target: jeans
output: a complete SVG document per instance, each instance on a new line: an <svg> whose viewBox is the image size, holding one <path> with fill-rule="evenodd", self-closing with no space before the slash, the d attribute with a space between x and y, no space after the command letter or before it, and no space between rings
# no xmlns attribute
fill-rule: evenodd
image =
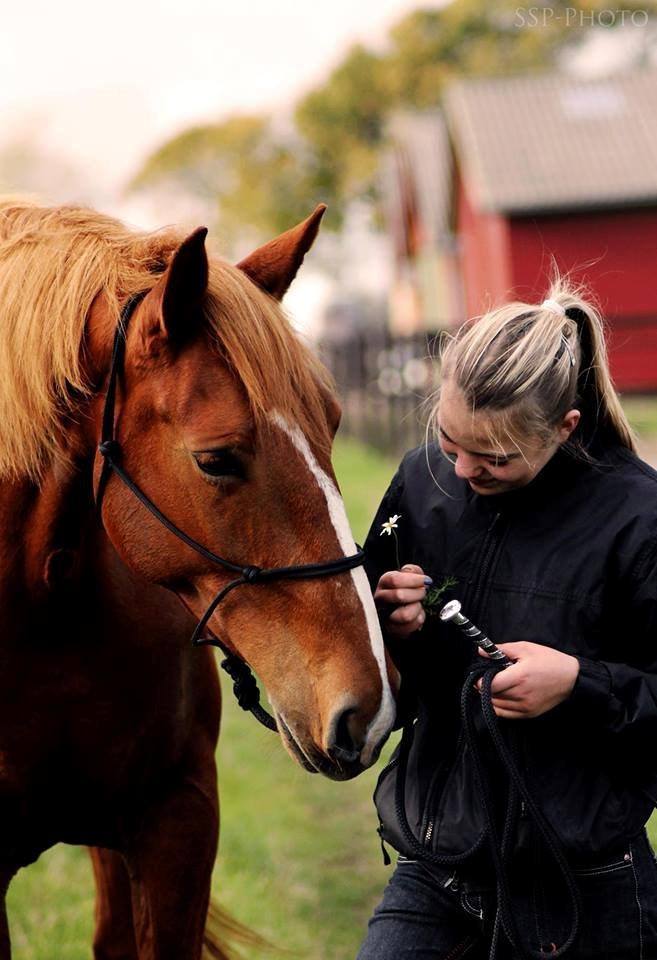
<svg viewBox="0 0 657 960"><path fill-rule="evenodd" d="M462 957L472 960L516 960L520 956L502 934L495 950L492 945L496 903L494 884L475 880L464 867L456 872L401 858L369 923L368 933L357 960L457 960ZM657 863L645 835L641 833L600 863L572 866L582 901L578 940L564 956L571 960L657 960ZM563 884L558 884L548 870L535 862L511 869L513 913L523 944L548 955L564 943L568 929L567 906L563 906Z"/></svg>

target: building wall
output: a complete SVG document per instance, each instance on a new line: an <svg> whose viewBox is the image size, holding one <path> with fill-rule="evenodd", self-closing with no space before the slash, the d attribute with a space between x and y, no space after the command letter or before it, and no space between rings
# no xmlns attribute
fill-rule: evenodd
<svg viewBox="0 0 657 960"><path fill-rule="evenodd" d="M654 281L657 267L657 208L583 213L510 219L510 249L512 260L512 281L514 288L527 288L531 298L542 295L553 255L561 271L574 270L575 277L590 282L608 316L637 316L652 313L657 317L657 286Z"/></svg>
<svg viewBox="0 0 657 960"><path fill-rule="evenodd" d="M508 221L502 215L483 213L474 209L462 180L458 182L456 197L457 229L464 289L465 313L467 317L477 316L491 307L507 299L512 277L512 263L510 245L511 233Z"/></svg>
<svg viewBox="0 0 657 960"><path fill-rule="evenodd" d="M657 390L657 208L649 208L513 218L509 222L509 254L513 295L529 301L540 301L545 295L553 258L561 272L572 271L574 277L590 285L609 324L608 335L612 372L617 386L623 390Z"/></svg>

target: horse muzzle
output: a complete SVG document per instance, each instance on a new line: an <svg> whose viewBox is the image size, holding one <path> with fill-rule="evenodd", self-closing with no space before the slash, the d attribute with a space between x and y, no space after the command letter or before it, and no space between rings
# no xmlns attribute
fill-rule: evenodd
<svg viewBox="0 0 657 960"><path fill-rule="evenodd" d="M326 746L320 750L315 744L304 742L287 721L283 715L276 711L275 714L280 734L284 744L295 760L308 772L320 773L332 780L341 781L355 778L375 762L388 735L388 730L375 744L369 743L365 731L360 732L356 709L348 708L339 712L330 723Z"/></svg>

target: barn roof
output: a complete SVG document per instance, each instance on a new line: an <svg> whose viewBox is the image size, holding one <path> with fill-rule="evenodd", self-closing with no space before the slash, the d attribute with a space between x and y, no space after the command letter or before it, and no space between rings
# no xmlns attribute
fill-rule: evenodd
<svg viewBox="0 0 657 960"><path fill-rule="evenodd" d="M445 101L447 121L467 189L479 209L512 213L616 206L657 202L657 70L650 69L603 79L584 80L558 74L541 76L461 81L448 88Z"/></svg>

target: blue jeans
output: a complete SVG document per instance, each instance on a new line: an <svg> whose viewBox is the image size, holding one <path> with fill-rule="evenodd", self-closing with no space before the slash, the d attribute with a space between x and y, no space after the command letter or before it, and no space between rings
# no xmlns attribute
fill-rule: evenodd
<svg viewBox="0 0 657 960"><path fill-rule="evenodd" d="M458 960L489 960L492 932L496 909L495 892L489 882L477 882L462 871L448 871L401 858L371 921L357 960ZM657 960L657 864L645 834L640 834L602 863L572 866L581 896L582 911L577 941L564 957L580 960ZM569 920L559 905L562 890L535 863L530 871L526 866L513 874L514 915L523 943L548 955L565 940ZM518 956L502 935L494 960L515 960Z"/></svg>

